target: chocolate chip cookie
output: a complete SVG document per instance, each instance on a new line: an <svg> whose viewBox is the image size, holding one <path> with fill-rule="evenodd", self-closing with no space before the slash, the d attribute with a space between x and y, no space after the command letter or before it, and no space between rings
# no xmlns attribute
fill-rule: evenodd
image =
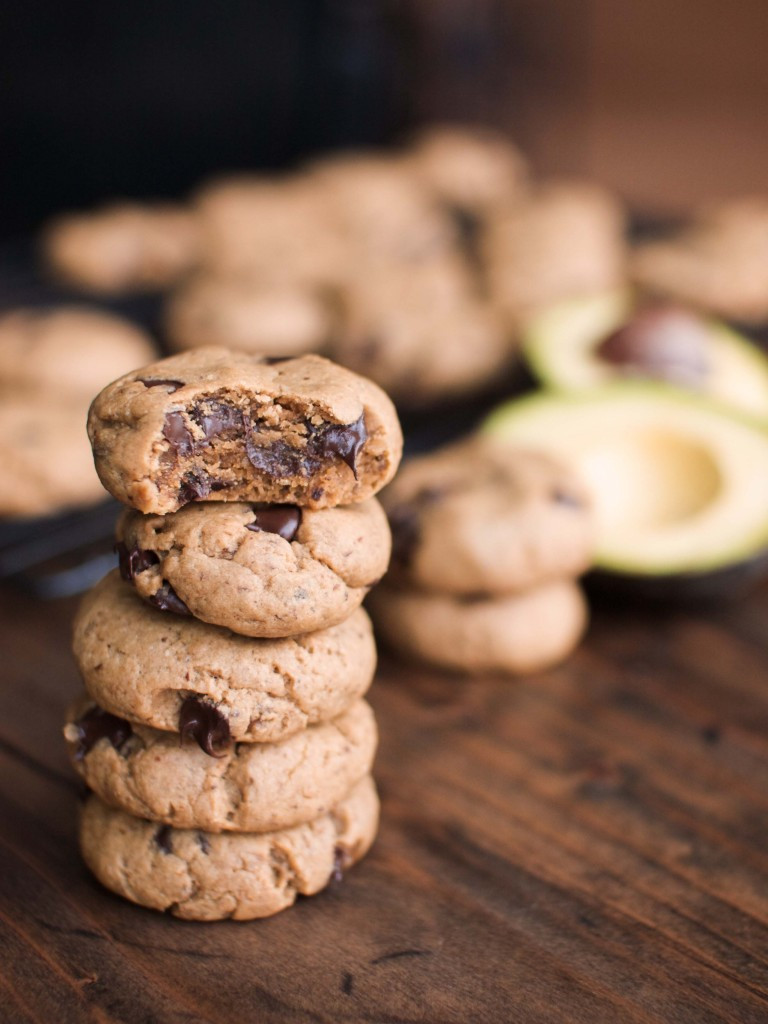
<svg viewBox="0 0 768 1024"><path fill-rule="evenodd" d="M587 621L587 607L578 585L568 580L544 584L520 594L477 598L399 590L384 585L371 594L371 610L377 629L393 650L459 672L499 672L513 674L533 673L551 667L566 657L579 642Z"/></svg>
<svg viewBox="0 0 768 1024"><path fill-rule="evenodd" d="M39 392L33 396L0 394L0 516L17 517L43 516L70 508L97 502L107 497L94 469L92 457L84 430L84 409L76 403L59 404L52 402L48 393Z"/></svg>
<svg viewBox="0 0 768 1024"><path fill-rule="evenodd" d="M371 496L394 475L402 451L402 436L394 407L384 392L373 383L316 355L276 361L217 348L201 348L151 364L123 377L99 393L91 408L88 425L97 470L106 488L119 500L143 512L170 513L191 501L240 500L297 504L315 509L359 502Z"/></svg>
<svg viewBox="0 0 768 1024"><path fill-rule="evenodd" d="M379 804L372 780L366 776L330 811L305 824L266 833L211 833L199 830L181 830L137 818L105 805L97 796L90 796L81 810L80 843L84 860L97 879L107 888L140 905L192 920L247 919L269 916L291 905L298 895L316 894L344 869L362 858L372 843L377 829Z"/></svg>
<svg viewBox="0 0 768 1024"><path fill-rule="evenodd" d="M483 237L482 250L487 265L490 290L495 302L504 309L513 323L518 323L534 310L564 298L605 290L622 284L625 272L626 246L624 239L624 213L618 200L610 192L589 183L577 181L553 181L541 185L528 196L510 205L508 209L488 221Z"/></svg>
<svg viewBox="0 0 768 1024"><path fill-rule="evenodd" d="M251 637L276 637L308 632L338 623L357 608L372 585L384 574L389 560L390 539L386 516L375 497L358 504L318 510L302 509L294 505L253 505L242 502L194 504L163 517L127 511L118 523L117 535L122 573L144 599L155 605L170 588L194 617Z"/></svg>
<svg viewBox="0 0 768 1024"><path fill-rule="evenodd" d="M180 288L171 298L166 309L166 327L171 347L178 351L209 345L224 345L238 351L253 353L268 353L273 356L294 356L319 349L325 345L331 332L331 318L328 306L315 291L307 287L288 283L269 284L246 277L221 277L206 275L195 278Z"/></svg>
<svg viewBox="0 0 768 1024"><path fill-rule="evenodd" d="M86 213L72 214L60 217L47 228L43 240L44 256L54 273L70 284L95 292L110 293L166 287L187 272L198 261L200 246L197 220L192 211L170 204L143 205L130 203L118 203Z"/></svg>
<svg viewBox="0 0 768 1024"><path fill-rule="evenodd" d="M373 713L365 701L359 700L330 722L316 724L278 743L236 743L212 759L191 739L182 743L177 735L134 724L104 711L86 697L71 707L64 731L73 765L89 787L107 803L135 816L182 828L200 828L211 832L226 831L262 832L291 827L326 813L371 770L377 736Z"/></svg>
<svg viewBox="0 0 768 1024"><path fill-rule="evenodd" d="M411 152L411 165L415 174L431 188L444 202L462 209L484 213L519 196L524 189L527 176L526 164L520 152L502 134L481 126L432 126L417 138Z"/></svg>
<svg viewBox="0 0 768 1024"><path fill-rule="evenodd" d="M338 625L299 636L271 640L246 638L190 617L170 586L150 607L114 569L84 597L74 621L73 651L88 693L107 712L136 723L191 736L209 753L220 754L231 741L277 741L316 723L335 718L366 692L374 674L376 655L370 623L362 608Z"/></svg>
<svg viewBox="0 0 768 1024"><path fill-rule="evenodd" d="M498 450L477 437L406 462L382 497L393 530L393 564L389 579L396 583L454 595L505 594L520 592L549 581L580 575L589 565L592 552L593 525L589 500L583 484L565 467L544 455L524 450Z"/></svg>
<svg viewBox="0 0 768 1024"><path fill-rule="evenodd" d="M0 390L46 392L46 400L61 402L72 399L80 402L83 428L88 404L95 393L111 381L154 358L154 346L143 331L124 319L87 307L63 307L44 309L22 308L0 315Z"/></svg>

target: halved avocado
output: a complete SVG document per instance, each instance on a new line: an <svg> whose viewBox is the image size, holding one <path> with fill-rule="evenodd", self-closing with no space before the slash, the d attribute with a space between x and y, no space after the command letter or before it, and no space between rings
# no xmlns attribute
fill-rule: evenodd
<svg viewBox="0 0 768 1024"><path fill-rule="evenodd" d="M619 383L582 395L540 393L504 404L491 414L480 429L495 443L538 449L557 457L581 475L593 498L596 526L595 566L612 574L639 580L665 582L658 594L673 597L673 584L688 583L680 593L705 596L734 589L768 570L768 429L727 409L662 383Z"/></svg>
<svg viewBox="0 0 768 1024"><path fill-rule="evenodd" d="M562 392L583 392L619 379L636 378L659 379L697 392L703 396L768 422L768 359L751 340L719 322L683 308L663 304L637 307L630 291L618 290L556 303L533 316L525 327L523 341L524 356L534 376L547 386Z"/></svg>

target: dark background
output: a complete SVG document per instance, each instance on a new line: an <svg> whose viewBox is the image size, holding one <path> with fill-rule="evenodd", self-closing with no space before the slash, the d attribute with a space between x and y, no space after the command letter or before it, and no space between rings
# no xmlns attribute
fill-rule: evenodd
<svg viewBox="0 0 768 1024"><path fill-rule="evenodd" d="M340 146L389 143L421 123L436 119L483 121L502 127L521 143L540 172L587 174L617 189L640 211L677 212L698 201L741 191L765 190L768 164L768 4L763 0L410 0L173 0L131 3L103 0L4 0L0 5L0 236L30 232L49 214L115 197L181 197L210 173L249 167L282 169L313 153Z"/></svg>

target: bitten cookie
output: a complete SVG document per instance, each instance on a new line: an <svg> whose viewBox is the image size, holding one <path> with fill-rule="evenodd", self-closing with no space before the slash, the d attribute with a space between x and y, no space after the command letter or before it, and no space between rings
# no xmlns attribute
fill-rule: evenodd
<svg viewBox="0 0 768 1024"><path fill-rule="evenodd" d="M382 498L392 526L394 558L389 580L454 595L505 594L526 590L548 581L579 575L588 567L592 552L593 524L586 490L570 471L547 456L523 450L495 450L480 439L472 439L406 462Z"/></svg>
<svg viewBox="0 0 768 1024"><path fill-rule="evenodd" d="M290 505L255 505L236 503L193 504L167 516L151 516L126 511L116 527L122 574L144 599L156 605L169 586L195 617L247 636L276 637L308 632L338 623L357 608L372 585L384 575L390 555L390 534L385 514L374 497L356 505L316 510Z"/></svg>
<svg viewBox="0 0 768 1024"><path fill-rule="evenodd" d="M88 693L101 707L120 717L155 728L193 735L204 749L218 753L231 741L278 741L315 723L335 718L366 692L374 674L376 655L370 622L362 608L338 625L299 636L269 640L249 639L184 615L184 607L170 588L150 608L114 569L83 598L74 623L73 651Z"/></svg>
<svg viewBox="0 0 768 1024"><path fill-rule="evenodd" d="M44 255L55 273L74 285L98 292L108 293L164 287L174 282L197 262L200 246L197 219L191 211L171 204L146 205L119 203L86 213L65 215L50 224L43 238Z"/></svg>
<svg viewBox="0 0 768 1024"><path fill-rule="evenodd" d="M41 393L34 396L0 395L0 516L23 517L46 515L68 508L104 500L107 496L94 470L92 457L84 432L84 410L77 404L53 405L49 395Z"/></svg>
<svg viewBox="0 0 768 1024"><path fill-rule="evenodd" d="M195 278L176 292L171 298L166 309L166 325L171 345L175 350L185 350L208 345L225 345L238 351L253 353L268 353L272 356L294 356L317 350L324 346L331 332L331 318L326 303L310 288L289 284L266 284L246 278L219 277L207 275Z"/></svg>
<svg viewBox="0 0 768 1024"><path fill-rule="evenodd" d="M145 333L126 320L94 309L74 306L46 309L17 309L0 316L0 387L14 390L45 391L49 399L60 401L74 399L85 403L80 414L82 434L87 405L95 393L111 381L153 358L155 348Z"/></svg>
<svg viewBox="0 0 768 1024"><path fill-rule="evenodd" d="M109 804L130 814L180 828L198 828L213 832L224 831L262 832L291 827L327 813L358 782L370 772L376 747L377 733L373 713L365 701L359 699L333 721L312 726L278 743L237 743L213 759L191 741L183 742L177 735L130 724L83 698L70 709L64 731L74 766L89 787Z"/></svg>
<svg viewBox="0 0 768 1024"><path fill-rule="evenodd" d="M333 875L362 858L371 845L377 831L379 803L372 780L366 776L331 811L306 824L267 833L208 833L197 830L179 830L140 819L109 807L94 795L83 806L80 827L80 847L86 864L103 885L137 904L192 920L247 919L269 916L291 905L298 894L312 895L327 885Z"/></svg>
<svg viewBox="0 0 768 1024"><path fill-rule="evenodd" d="M316 355L275 362L218 348L201 348L151 364L116 381L96 396L87 422L97 470L105 486L117 499L143 512L171 513L192 500L241 500L299 504L317 509L358 502L370 497L394 475L402 450L402 436L394 407L384 392L373 383Z"/></svg>
<svg viewBox="0 0 768 1024"><path fill-rule="evenodd" d="M394 650L443 667L464 672L501 672L513 674L533 673L552 666L567 656L579 641L587 621L586 603L578 586L571 582L546 583L519 595L474 599L396 590L384 585L371 595L371 610L377 629Z"/></svg>

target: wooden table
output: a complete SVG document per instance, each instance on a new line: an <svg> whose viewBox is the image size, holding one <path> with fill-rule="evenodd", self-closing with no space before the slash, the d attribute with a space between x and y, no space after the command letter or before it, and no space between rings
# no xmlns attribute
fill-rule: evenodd
<svg viewBox="0 0 768 1024"><path fill-rule="evenodd" d="M567 666L522 682L456 678L384 660L372 693L382 736L376 771L383 799L382 831L369 858L328 890L267 921L195 925L134 907L98 887L80 862L75 843L76 787L59 734L63 709L79 687L67 645L73 601L43 605L9 590L0 594L0 634L3 665L0 723L0 1018L3 1024L109 1022L132 1024L322 1022L587 1024L768 1022L768 590L722 609L673 610L599 607L588 640Z"/></svg>

